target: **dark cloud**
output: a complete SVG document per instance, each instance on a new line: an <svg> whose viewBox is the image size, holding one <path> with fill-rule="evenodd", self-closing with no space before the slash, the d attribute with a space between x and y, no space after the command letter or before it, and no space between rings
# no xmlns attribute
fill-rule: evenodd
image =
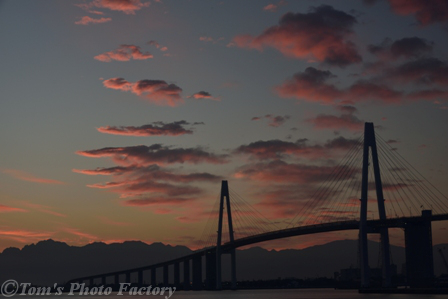
<svg viewBox="0 0 448 299"><path fill-rule="evenodd" d="M392 42L388 39L384 40L380 45L369 45L368 48L369 52L380 57L381 58L387 60L392 59L396 59L402 57L409 59L410 58L415 58L420 57L427 53L430 53L433 49L433 43L421 38L417 37L410 37L408 38L403 38Z"/></svg>
<svg viewBox="0 0 448 299"><path fill-rule="evenodd" d="M352 64L361 62L362 59L353 42L346 39L353 34L352 28L357 22L355 17L342 11L336 10L332 7L327 5L311 8L309 13L295 13L290 12L282 16L278 25L267 28L261 35L255 37L248 35L241 35L237 36L233 39L233 43L240 47L262 50L266 46L275 48L287 56L302 59L314 59L327 64L342 67Z"/></svg>

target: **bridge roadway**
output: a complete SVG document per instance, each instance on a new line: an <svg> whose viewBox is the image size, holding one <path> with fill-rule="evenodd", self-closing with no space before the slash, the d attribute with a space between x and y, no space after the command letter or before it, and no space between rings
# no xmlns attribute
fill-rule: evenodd
<svg viewBox="0 0 448 299"><path fill-rule="evenodd" d="M222 252L230 251L231 249L267 241L295 236L312 234L345 230L355 230L359 229L359 220L342 221L318 224L310 225L279 230L233 240L233 244L228 242L221 245ZM159 268L166 268L170 265L174 265L183 262L200 258L210 252L216 252L216 246L211 246L196 251L188 255L162 262L146 266L124 270L112 272L77 278L70 281L66 284L80 282L87 280L92 284L94 279L102 278L104 283L106 277L114 276L116 279L120 275L126 274L126 281L130 282L130 273L139 273L139 282L141 285L141 273L146 270L153 270ZM422 216L413 216L411 217L391 218L384 221L378 220L368 220L367 225L371 232L376 232L380 227L397 228L404 228L408 222L417 222L423 220ZM439 221L448 220L448 214L430 215L431 221Z"/></svg>

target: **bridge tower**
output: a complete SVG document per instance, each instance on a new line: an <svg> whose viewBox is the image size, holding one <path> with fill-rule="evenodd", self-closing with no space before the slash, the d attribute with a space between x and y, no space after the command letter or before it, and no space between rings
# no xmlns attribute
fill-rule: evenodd
<svg viewBox="0 0 448 299"><path fill-rule="evenodd" d="M224 201L226 201L227 218L229 235L231 245L234 241L233 228L231 212L230 199L228 187L228 182L224 180L222 182L220 198L219 215L218 231L216 251L216 290L221 290L222 286L221 255L227 253L231 255L231 288L236 290L236 266L235 247L224 253L221 248L222 232L223 221L224 205Z"/></svg>
<svg viewBox="0 0 448 299"><path fill-rule="evenodd" d="M381 221L386 221L386 216L381 178L374 128L373 123L365 123L363 155L362 176L361 199L360 224L359 231L361 274L361 287L364 288L369 287L370 272L369 268L367 234L369 233L367 223L368 182L369 152L369 148L371 152L378 208L379 217ZM390 287L391 282L390 263L390 252L388 228L383 226L379 231L381 239L382 271L382 287Z"/></svg>

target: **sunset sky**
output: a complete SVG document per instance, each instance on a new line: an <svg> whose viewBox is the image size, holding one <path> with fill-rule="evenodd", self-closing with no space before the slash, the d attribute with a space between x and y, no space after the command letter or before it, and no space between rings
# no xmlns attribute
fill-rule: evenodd
<svg viewBox="0 0 448 299"><path fill-rule="evenodd" d="M448 60L448 2L444 0L294 1L187 1L151 0L27 1L0 1L0 123L0 251L9 246L19 247L49 238L80 246L92 242L121 242L125 240L139 240L197 247L219 194L221 180L228 180L230 188L280 228L285 227L351 147L362 135L364 122L373 122L379 135L442 193L448 196ZM267 248L300 248L333 240L356 237L356 231L299 237L263 244ZM433 224L434 244L448 242L447 222ZM402 231L391 234L392 244L402 244Z"/></svg>

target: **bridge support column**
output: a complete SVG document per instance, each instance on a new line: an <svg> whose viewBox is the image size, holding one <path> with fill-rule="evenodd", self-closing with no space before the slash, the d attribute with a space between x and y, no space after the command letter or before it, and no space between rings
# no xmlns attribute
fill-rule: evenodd
<svg viewBox="0 0 448 299"><path fill-rule="evenodd" d="M227 214L227 219L229 235L230 240L229 243L233 245L234 241L234 235L232 219L231 211L229 190L227 181L222 181L220 200L218 231L216 251L216 290L222 290L221 258L222 252L221 246L222 234L223 215L224 209L224 201L226 202ZM236 268L235 249L231 247L230 251L231 255L232 279L232 289L236 289Z"/></svg>
<svg viewBox="0 0 448 299"><path fill-rule="evenodd" d="M126 283L130 283L131 281L130 277L131 273L130 272L126 272Z"/></svg>
<svg viewBox="0 0 448 299"><path fill-rule="evenodd" d="M184 261L183 273L184 278L183 282L184 288L184 290L189 290L190 288L190 259L189 261L188 259Z"/></svg>
<svg viewBox="0 0 448 299"><path fill-rule="evenodd" d="M179 262L176 262L174 265L174 285L177 289L179 287L180 283L180 266Z"/></svg>
<svg viewBox="0 0 448 299"><path fill-rule="evenodd" d="M169 284L169 270L168 265L164 265L163 268L163 283L166 288Z"/></svg>
<svg viewBox="0 0 448 299"><path fill-rule="evenodd" d="M432 286L434 276L432 238L431 220L432 210L423 210L421 220L410 222L405 225L405 241L406 259L407 281L411 288L428 288Z"/></svg>
<svg viewBox="0 0 448 299"><path fill-rule="evenodd" d="M370 281L370 272L368 259L367 218L368 184L369 149L371 149L374 176L378 207L378 213L381 221L386 221L386 216L381 178L378 157L374 128L373 123L365 123L363 156L361 198L360 224L359 229L359 249L361 268L361 287L364 288L369 287ZM390 250L388 228L385 227L380 229L381 241L382 265L382 287L391 287L390 258Z"/></svg>
<svg viewBox="0 0 448 299"><path fill-rule="evenodd" d="M102 285L105 286L106 284L106 276L103 276L102 279Z"/></svg>
<svg viewBox="0 0 448 299"><path fill-rule="evenodd" d="M154 287L157 285L156 272L156 268L151 268L151 286Z"/></svg>
<svg viewBox="0 0 448 299"><path fill-rule="evenodd" d="M216 272L217 274L216 266L216 253L213 251L207 251L206 254L206 289L208 290L212 290L216 289Z"/></svg>
<svg viewBox="0 0 448 299"><path fill-rule="evenodd" d="M193 290L201 290L202 288L202 256L195 256L193 259L193 270L192 268L193 275L193 279L192 286Z"/></svg>
<svg viewBox="0 0 448 299"><path fill-rule="evenodd" d="M91 288L94 284L94 279L92 278L91 277L89 281L89 285Z"/></svg>
<svg viewBox="0 0 448 299"><path fill-rule="evenodd" d="M114 284L117 288L119 284L119 276L117 273L114 278Z"/></svg>
<svg viewBox="0 0 448 299"><path fill-rule="evenodd" d="M143 285L143 272L144 271L140 270L138 272L138 285L141 286Z"/></svg>

